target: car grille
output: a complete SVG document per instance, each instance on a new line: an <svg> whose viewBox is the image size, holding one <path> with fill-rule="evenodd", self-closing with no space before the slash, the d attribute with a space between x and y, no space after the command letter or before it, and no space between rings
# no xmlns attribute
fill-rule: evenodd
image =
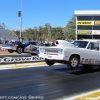
<svg viewBox="0 0 100 100"><path fill-rule="evenodd" d="M57 49L45 49L44 52L49 53L59 53L59 50Z"/></svg>

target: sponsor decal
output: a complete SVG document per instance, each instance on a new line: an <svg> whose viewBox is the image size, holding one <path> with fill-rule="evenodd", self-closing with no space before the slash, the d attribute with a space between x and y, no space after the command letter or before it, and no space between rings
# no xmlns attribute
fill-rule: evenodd
<svg viewBox="0 0 100 100"><path fill-rule="evenodd" d="M77 25L92 25L92 21L77 21L77 23L76 21Z"/></svg>
<svg viewBox="0 0 100 100"><path fill-rule="evenodd" d="M93 29L92 34L97 34L95 35L99 34L100 36L100 30L94 30Z"/></svg>
<svg viewBox="0 0 100 100"><path fill-rule="evenodd" d="M83 59L82 57L81 63L86 64L100 64L100 60L96 59Z"/></svg>
<svg viewBox="0 0 100 100"><path fill-rule="evenodd" d="M94 21L94 25L100 25L100 21Z"/></svg>
<svg viewBox="0 0 100 100"><path fill-rule="evenodd" d="M84 58L81 59L84 60Z"/></svg>
<svg viewBox="0 0 100 100"><path fill-rule="evenodd" d="M89 63L89 60L87 59L85 59L85 63Z"/></svg>
<svg viewBox="0 0 100 100"><path fill-rule="evenodd" d="M41 61L45 59L43 58L42 58L35 56L31 56L33 57L8 57L0 58L0 63L7 63L20 62L28 62L37 61Z"/></svg>
<svg viewBox="0 0 100 100"><path fill-rule="evenodd" d="M100 60L97 62L100 63Z"/></svg>
<svg viewBox="0 0 100 100"><path fill-rule="evenodd" d="M25 50L36 51L38 47L31 44L29 46L25 47L24 51Z"/></svg>
<svg viewBox="0 0 100 100"><path fill-rule="evenodd" d="M93 59L88 59L91 61Z"/></svg>
<svg viewBox="0 0 100 100"><path fill-rule="evenodd" d="M81 58L83 59L79 62L84 63L84 58Z"/></svg>
<svg viewBox="0 0 100 100"><path fill-rule="evenodd" d="M88 62L91 63L91 61Z"/></svg>
<svg viewBox="0 0 100 100"><path fill-rule="evenodd" d="M88 35L92 33L92 31L84 30L85 31L81 30L80 30L79 29L78 34L87 35Z"/></svg>
<svg viewBox="0 0 100 100"><path fill-rule="evenodd" d="M88 59L85 59L85 61L88 61Z"/></svg>
<svg viewBox="0 0 100 100"><path fill-rule="evenodd" d="M29 49L32 50L33 49L33 45L29 45Z"/></svg>
<svg viewBox="0 0 100 100"><path fill-rule="evenodd" d="M100 63L100 60L96 59L83 59L82 57L81 63L87 64L92 63L93 64Z"/></svg>

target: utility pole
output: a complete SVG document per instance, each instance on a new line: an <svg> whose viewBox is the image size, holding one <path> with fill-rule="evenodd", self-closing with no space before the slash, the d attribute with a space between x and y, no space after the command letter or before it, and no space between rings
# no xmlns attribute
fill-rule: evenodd
<svg viewBox="0 0 100 100"><path fill-rule="evenodd" d="M18 11L18 17L20 17L20 40L21 42L22 34L22 0L20 0L20 11Z"/></svg>

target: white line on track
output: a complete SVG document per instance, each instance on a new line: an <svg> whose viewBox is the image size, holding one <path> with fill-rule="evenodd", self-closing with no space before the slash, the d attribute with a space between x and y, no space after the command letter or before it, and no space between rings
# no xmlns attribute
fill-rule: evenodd
<svg viewBox="0 0 100 100"><path fill-rule="evenodd" d="M100 100L100 89L92 91L91 91L79 94L68 96L70 97L65 97L57 99L58 100Z"/></svg>

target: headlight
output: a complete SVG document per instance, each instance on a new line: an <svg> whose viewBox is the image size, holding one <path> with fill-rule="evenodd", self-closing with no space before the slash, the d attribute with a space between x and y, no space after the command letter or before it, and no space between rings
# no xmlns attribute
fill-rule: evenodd
<svg viewBox="0 0 100 100"><path fill-rule="evenodd" d="M62 54L64 53L64 50L62 49L61 48L59 52Z"/></svg>

